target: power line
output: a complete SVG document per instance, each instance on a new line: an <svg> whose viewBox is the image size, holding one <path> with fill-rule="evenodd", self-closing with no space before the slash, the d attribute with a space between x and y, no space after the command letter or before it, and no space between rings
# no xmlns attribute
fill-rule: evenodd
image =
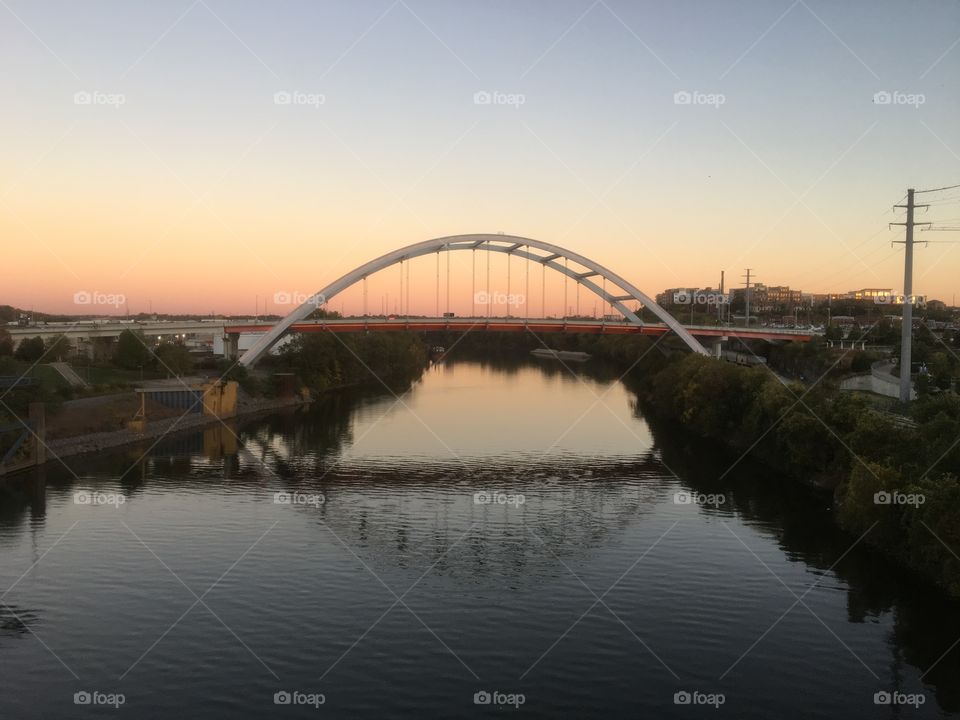
<svg viewBox="0 0 960 720"><path fill-rule="evenodd" d="M960 183L955 185L947 186L925 190L912 191L916 194L932 192L947 190L956 188L960 188Z"/></svg>
<svg viewBox="0 0 960 720"><path fill-rule="evenodd" d="M960 199L960 194L956 194L938 198L934 200L931 200L928 204L932 206L936 206L947 205L956 202Z"/></svg>

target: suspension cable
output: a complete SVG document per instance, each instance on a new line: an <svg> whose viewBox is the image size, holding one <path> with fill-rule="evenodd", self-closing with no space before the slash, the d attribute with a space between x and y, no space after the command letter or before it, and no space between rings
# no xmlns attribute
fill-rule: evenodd
<svg viewBox="0 0 960 720"><path fill-rule="evenodd" d="M524 315L525 319L529 319L529 272L530 262L528 257L525 266L525 283L524 306ZM529 257L529 246L525 246L525 252Z"/></svg>
<svg viewBox="0 0 960 720"><path fill-rule="evenodd" d="M507 283L506 302L507 306L505 315L510 316L510 305L511 283L511 267L512 253L508 252L506 255L507 261Z"/></svg>
<svg viewBox="0 0 960 720"><path fill-rule="evenodd" d="M488 248L486 259L486 278L487 300L486 317L489 319L491 312L491 305L490 284L491 278L490 274L491 252Z"/></svg>

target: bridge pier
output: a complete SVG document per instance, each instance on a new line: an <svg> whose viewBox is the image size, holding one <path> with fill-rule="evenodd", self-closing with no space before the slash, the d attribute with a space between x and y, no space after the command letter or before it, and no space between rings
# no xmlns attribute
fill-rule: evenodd
<svg viewBox="0 0 960 720"><path fill-rule="evenodd" d="M721 359L724 345L729 339L727 336L722 336L713 339L710 344L710 349L711 355L716 359Z"/></svg>
<svg viewBox="0 0 960 720"><path fill-rule="evenodd" d="M858 345L861 350L865 350L866 342L865 340L849 340L849 350L856 350ZM840 340L840 349L845 349L844 340Z"/></svg>
<svg viewBox="0 0 960 720"><path fill-rule="evenodd" d="M239 345L240 333L225 333L223 339L224 359L233 361L238 359L239 353Z"/></svg>

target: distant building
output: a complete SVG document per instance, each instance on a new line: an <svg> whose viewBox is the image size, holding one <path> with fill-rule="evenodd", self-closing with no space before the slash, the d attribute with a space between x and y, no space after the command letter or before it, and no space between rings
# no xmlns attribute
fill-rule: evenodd
<svg viewBox="0 0 960 720"><path fill-rule="evenodd" d="M847 295L849 299L858 300L873 300L880 297L888 297L893 295L893 290L888 288L862 288L864 289L850 291Z"/></svg>
<svg viewBox="0 0 960 720"><path fill-rule="evenodd" d="M766 288L766 295L767 303L772 307L794 307L800 305L803 301L803 293L799 290L792 290L787 286L771 286Z"/></svg>
<svg viewBox="0 0 960 720"><path fill-rule="evenodd" d="M841 300L850 299L850 293L814 293L810 295L811 303L816 305L830 302L836 300Z"/></svg>
<svg viewBox="0 0 960 720"><path fill-rule="evenodd" d="M660 293L655 296L656 303L662 307L669 307L675 304L675 297L682 297L686 294L691 294L695 292L695 288L669 288Z"/></svg>
<svg viewBox="0 0 960 720"><path fill-rule="evenodd" d="M670 288L656 295L655 300L661 307L686 306L695 305L702 308L709 306L726 305L730 297L716 289L708 288Z"/></svg>
<svg viewBox="0 0 960 720"><path fill-rule="evenodd" d="M751 313L761 313L770 309L770 304L768 298L768 290L767 286L761 283L756 283L750 287L749 292ZM734 303L745 304L747 288L735 288L732 292L732 299Z"/></svg>

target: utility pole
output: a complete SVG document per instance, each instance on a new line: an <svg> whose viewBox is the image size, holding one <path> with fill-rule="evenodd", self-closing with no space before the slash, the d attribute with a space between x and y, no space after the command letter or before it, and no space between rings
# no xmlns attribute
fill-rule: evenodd
<svg viewBox="0 0 960 720"><path fill-rule="evenodd" d="M747 267L745 275L746 280L745 301L745 323L746 327L749 327L750 321L750 293L751 275L752 269Z"/></svg>
<svg viewBox="0 0 960 720"><path fill-rule="evenodd" d="M721 270L719 289L719 295L717 304L718 316L718 325L722 325L723 321L723 304L724 306L723 298L725 297L724 293L725 277L725 271Z"/></svg>
<svg viewBox="0 0 960 720"><path fill-rule="evenodd" d="M907 204L894 206L906 209L906 222L892 224L905 226L905 250L901 340L900 373L900 402L905 403L910 402L912 361L911 357L912 345L912 322L913 300L912 296L913 250L914 212L917 207L928 207L928 205L916 206L914 200L915 189L911 188L907 190Z"/></svg>

